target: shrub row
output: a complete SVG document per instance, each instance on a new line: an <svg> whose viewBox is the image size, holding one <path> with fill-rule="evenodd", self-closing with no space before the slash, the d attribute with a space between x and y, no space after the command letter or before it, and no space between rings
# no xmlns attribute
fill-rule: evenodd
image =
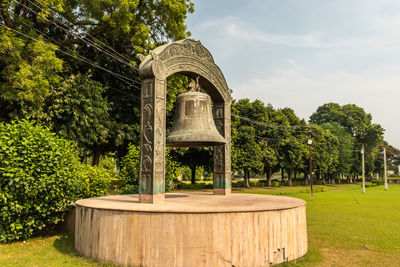
<svg viewBox="0 0 400 267"><path fill-rule="evenodd" d="M25 239L49 229L62 220L64 214L76 199L103 195L107 192L111 179L110 175L104 169L87 166L79 162L75 146L72 142L57 136L46 127L38 126L33 122L25 120L18 122L0 123L0 242L5 242Z"/></svg>

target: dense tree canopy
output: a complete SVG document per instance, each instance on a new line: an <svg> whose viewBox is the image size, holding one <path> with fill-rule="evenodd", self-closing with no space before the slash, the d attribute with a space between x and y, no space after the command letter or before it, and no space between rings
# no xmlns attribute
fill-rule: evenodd
<svg viewBox="0 0 400 267"><path fill-rule="evenodd" d="M194 11L194 4L189 0L164 0L160 1L146 0L113 1L39 0L20 1L16 0L1 0L0 5L0 87L0 121L8 121L12 119L20 119L29 114L38 120L46 123L50 120L56 121L55 128L65 133L67 128L72 134L67 137L73 139L78 136L79 142L84 143L86 148L96 155L116 150L126 154L128 142L139 143L140 83L137 70L138 60L137 53L145 54L157 46L167 41L179 40L191 35L184 24L187 14ZM100 131L95 135L90 131L85 135L87 123L68 120L58 118L62 111L52 109L56 118L48 118L47 110L48 98L61 93L59 88L71 82L71 76L85 75L88 85L80 88L87 91L90 86L95 85L92 89L103 88L96 99L100 96L105 102L101 104L106 106L104 114L95 113L91 119L86 120L88 110L76 109L72 111L75 120L79 118L87 121L93 120L99 122L90 129ZM107 117L109 121L108 125L99 121ZM175 99L169 97L170 102Z"/></svg>
<svg viewBox="0 0 400 267"><path fill-rule="evenodd" d="M311 123L322 124L330 124L334 123L346 129L347 133L351 135L353 144L353 163L351 169L355 176L361 172L361 161L359 152L363 144L366 152L365 154L366 172L371 174L375 168L375 159L379 152L383 139L384 129L378 124L372 124L372 115L365 112L363 108L359 107L354 104L349 104L341 106L336 103L328 103L319 107L316 112L311 115L310 120Z"/></svg>
<svg viewBox="0 0 400 267"><path fill-rule="evenodd" d="M195 11L191 0L110 0L80 0L0 0L0 121L20 120L28 115L39 123L49 125L60 135L77 142L81 150L81 160L91 156L95 165L102 154L112 151L119 159L128 152L128 143L138 147L140 140L140 79L138 73L139 54L146 54L158 45L191 36L185 24L187 14ZM373 116L354 104L340 105L336 103L328 103L320 106L310 118L310 124L299 118L291 108L276 109L270 104L266 104L259 100L241 99L232 103L232 168L235 173L244 175L248 187L250 175L265 175L269 185L275 172L286 173L289 185L301 172L306 179L308 171L308 131L311 131L314 171L319 179L356 176L360 173L360 149L364 143L367 173L382 172L382 145L384 129L371 121ZM191 168L194 176L197 166L211 167L212 149L200 150L171 150L170 156ZM190 79L183 75L177 74L167 78L167 133L171 130L174 117L174 108L177 94L185 91ZM392 169L399 163L399 151L385 143Z"/></svg>

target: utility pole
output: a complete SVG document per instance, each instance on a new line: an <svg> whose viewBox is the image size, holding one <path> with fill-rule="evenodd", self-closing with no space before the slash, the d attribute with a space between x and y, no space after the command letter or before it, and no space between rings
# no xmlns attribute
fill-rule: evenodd
<svg viewBox="0 0 400 267"><path fill-rule="evenodd" d="M311 127L310 127L308 132L308 136L309 154L309 168L310 186L311 200L313 200L313 184L312 167L312 156L311 147L312 143L311 134Z"/></svg>
<svg viewBox="0 0 400 267"><path fill-rule="evenodd" d="M385 190L388 190L387 175L387 169L386 154L386 149L384 146L383 150L384 158L384 180Z"/></svg>
<svg viewBox="0 0 400 267"><path fill-rule="evenodd" d="M365 165L364 156L365 152L364 148L364 144L362 144L362 148L361 152L362 156L362 193L365 194Z"/></svg>

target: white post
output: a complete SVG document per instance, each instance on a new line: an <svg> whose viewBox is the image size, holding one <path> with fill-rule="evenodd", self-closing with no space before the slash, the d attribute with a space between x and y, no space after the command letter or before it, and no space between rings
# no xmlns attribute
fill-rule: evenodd
<svg viewBox="0 0 400 267"><path fill-rule="evenodd" d="M365 191L365 168L364 153L365 152L364 148L364 144L362 144L362 148L361 152L362 156L362 192L363 194L367 193Z"/></svg>
<svg viewBox="0 0 400 267"><path fill-rule="evenodd" d="M384 180L385 190L388 190L387 175L387 169L386 154L386 150L387 149L383 148L384 158Z"/></svg>

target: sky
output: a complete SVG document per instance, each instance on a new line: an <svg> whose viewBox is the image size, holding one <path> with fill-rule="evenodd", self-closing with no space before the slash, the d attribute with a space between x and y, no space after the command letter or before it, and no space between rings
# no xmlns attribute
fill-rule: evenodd
<svg viewBox="0 0 400 267"><path fill-rule="evenodd" d="M248 98L252 100L259 99L265 103L270 103L276 108L291 107L298 116L307 120L317 108L325 103L334 102L342 105L351 103L362 107L373 116L373 122L378 123L386 129L384 138L392 145L400 149L400 0L212 0L194 0L196 12L188 15L187 25L192 34L192 38L200 41L212 54L216 63L222 70L235 99Z"/></svg>

